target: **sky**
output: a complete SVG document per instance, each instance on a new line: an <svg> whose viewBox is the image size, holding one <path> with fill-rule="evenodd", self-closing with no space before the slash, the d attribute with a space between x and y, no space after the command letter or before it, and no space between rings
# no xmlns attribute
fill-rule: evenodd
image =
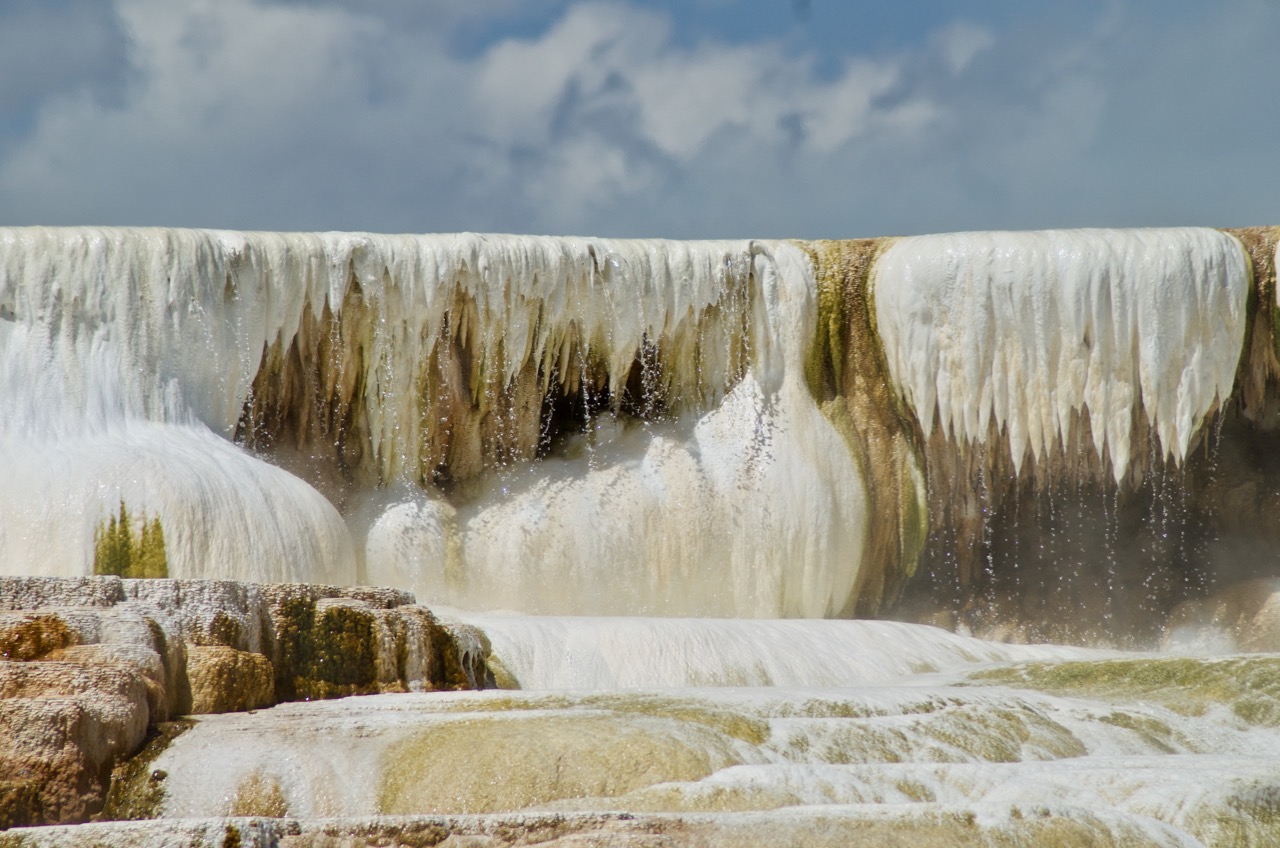
<svg viewBox="0 0 1280 848"><path fill-rule="evenodd" d="M602 2L487 0L0 0L0 225L151 225L265 230L462 231L685 238L837 238L970 230L1062 227L1280 224L1280 0L1077 0L1071 3L1028 0L670 0Z"/></svg>

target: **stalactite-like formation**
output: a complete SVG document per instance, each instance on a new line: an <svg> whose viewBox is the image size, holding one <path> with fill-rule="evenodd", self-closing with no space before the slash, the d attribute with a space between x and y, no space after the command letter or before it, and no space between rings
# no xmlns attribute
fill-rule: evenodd
<svg viewBox="0 0 1280 848"><path fill-rule="evenodd" d="M797 249L786 243L627 241L506 236L233 233L189 230L0 230L1 452L35 490L0 492L7 521L0 533L0 568L27 573L74 574L89 569L94 529L121 501L164 522L171 575L349 582L377 579L453 602L539 605L560 611L665 611L672 614L829 615L848 607L861 556L864 486L803 386L803 361L811 330L812 273ZM41 550L31 544L56 529L59 541Z"/></svg>
<svg viewBox="0 0 1280 848"><path fill-rule="evenodd" d="M976 233L908 238L897 240L877 262L876 311L890 370L928 436L936 421L945 436L963 446L985 443L993 428L1009 443L1015 474L1026 461L1044 462L1067 443L1086 411L1093 450L1108 463L1117 482L1123 482L1136 453L1131 440L1138 412L1156 435L1160 455L1181 462L1206 415L1232 392L1244 334L1250 274L1247 256L1236 239L1211 229L1145 230L1049 231L1038 233Z"/></svg>
<svg viewBox="0 0 1280 848"><path fill-rule="evenodd" d="M924 575L908 605L943 623L955 623L948 608L981 631L1019 638L1149 642L1163 609L1213 584L1211 524L1223 491L1201 453L1215 457L1223 410L1244 395L1262 399L1273 359L1268 310L1257 309L1250 271L1269 262L1265 234L1182 229L1137 231L1090 230L1031 233L971 233L899 239L883 252L875 270L875 308L891 372L924 432L931 530Z"/></svg>

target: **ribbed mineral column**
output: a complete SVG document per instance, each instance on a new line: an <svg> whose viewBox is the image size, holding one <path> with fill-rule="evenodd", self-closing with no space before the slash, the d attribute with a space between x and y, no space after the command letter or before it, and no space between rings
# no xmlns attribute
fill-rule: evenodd
<svg viewBox="0 0 1280 848"><path fill-rule="evenodd" d="M818 303L815 339L805 367L809 387L823 412L843 436L867 487L868 523L852 610L860 615L872 615L895 599L904 581L912 575L928 530L922 451L914 424L890 380L872 309L870 278L875 259L891 239L802 243L814 262Z"/></svg>

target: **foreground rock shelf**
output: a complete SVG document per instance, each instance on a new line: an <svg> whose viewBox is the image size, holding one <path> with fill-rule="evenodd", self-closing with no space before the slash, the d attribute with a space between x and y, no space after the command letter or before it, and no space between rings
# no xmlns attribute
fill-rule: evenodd
<svg viewBox="0 0 1280 848"><path fill-rule="evenodd" d="M0 827L86 820L104 809L113 768L140 749L160 724L187 715L258 709L287 701L387 692L480 688L491 684L482 635L465 625L443 625L408 593L384 589L160 579L0 577Z"/></svg>
<svg viewBox="0 0 1280 848"><path fill-rule="evenodd" d="M998 820L978 821L970 811L940 806L923 813L890 813L858 805L802 810L743 813L734 816L608 813L543 813L476 816L391 817L314 820L237 818L139 822L116 822L16 830L0 835L2 848L117 848L196 848L246 846L261 848L368 848L375 846L463 846L477 848L536 845L546 848L581 848L606 845L618 848L668 848L676 845L703 848L755 848L762 845L804 845L813 848L844 848L849 845L910 845L925 848L982 848L1013 845L1100 845L1153 846L1161 843L1135 829L1121 842L1115 842L1115 823L1074 810L1073 819L1046 807Z"/></svg>
<svg viewBox="0 0 1280 848"><path fill-rule="evenodd" d="M5 801L10 823L91 821L2 830L0 846L507 846L694 846L901 844L928 846L1272 846L1280 824L1276 807L1280 750L1280 656L1143 654L1059 646L999 644L904 622L581 619L465 614L463 625L433 623L408 641L398 636L430 615L396 591L211 583L31 580L6 583L5 625ZM277 702L286 674L295 695L313 699L352 690L372 693L186 718L209 682ZM369 638L378 646L365 676L355 680L339 672ZM505 670L523 690L421 691L485 686L488 667ZM200 676L192 659L211 648L224 673ZM537 659L566 666L550 676ZM756 678L739 674L754 655Z"/></svg>

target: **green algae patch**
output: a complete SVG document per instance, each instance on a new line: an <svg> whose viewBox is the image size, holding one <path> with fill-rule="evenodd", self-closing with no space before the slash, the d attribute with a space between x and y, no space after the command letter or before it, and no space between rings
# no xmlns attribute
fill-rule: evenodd
<svg viewBox="0 0 1280 848"><path fill-rule="evenodd" d="M191 711L194 715L244 711L272 706L276 702L274 692L274 674L271 662L261 654L220 646L191 646L187 652L187 673L191 690Z"/></svg>
<svg viewBox="0 0 1280 848"><path fill-rule="evenodd" d="M431 654L430 681L434 689L461 690L496 688L520 688L496 685L497 673L494 669L487 638L480 634L484 649L481 655L472 656L464 652L453 634L428 613L426 626ZM509 682L516 682L508 674ZM402 643L407 647L407 640Z"/></svg>
<svg viewBox="0 0 1280 848"><path fill-rule="evenodd" d="M971 758L976 761L1010 763L1033 759L1064 759L1084 756L1088 753L1085 745L1066 728L1028 707L993 707L983 704L968 704L963 707L947 711L922 724L920 729L926 737L937 740L955 752L955 760L961 762Z"/></svg>
<svg viewBox="0 0 1280 848"><path fill-rule="evenodd" d="M1102 723L1134 732L1151 749L1169 754L1177 753L1180 749L1174 745L1178 740L1178 736L1166 722L1149 716L1122 711L1115 711L1097 719Z"/></svg>
<svg viewBox="0 0 1280 848"><path fill-rule="evenodd" d="M504 696L442 701L431 706L432 712L447 714L454 713L475 713L566 710L577 706L582 702L564 695L536 695L531 697L515 696Z"/></svg>
<svg viewBox="0 0 1280 848"><path fill-rule="evenodd" d="M525 714L464 718L443 722L413 736L394 748L384 763L378 794L380 814L461 813L487 813L518 810L569 799L617 797L662 782L699 780L717 770L739 762L732 743L721 734L698 724L637 716L622 716L591 712L568 715Z"/></svg>
<svg viewBox="0 0 1280 848"><path fill-rule="evenodd" d="M728 737L753 745L762 745L769 740L771 733L768 721L761 717L692 700L658 695L600 693L575 697L563 695L503 696L441 702L431 710L443 714L474 713L573 712L581 714L607 714L617 716L639 716L685 722L709 728Z"/></svg>
<svg viewBox="0 0 1280 848"><path fill-rule="evenodd" d="M932 789L921 782L905 779L897 782L895 788L905 796L918 803L930 803L936 800L935 794Z"/></svg>
<svg viewBox="0 0 1280 848"><path fill-rule="evenodd" d="M1221 802L1203 806L1187 817L1184 827L1207 845L1231 846L1235 848L1272 848L1280 843L1280 788L1273 784L1250 781L1234 787Z"/></svg>
<svg viewBox="0 0 1280 848"><path fill-rule="evenodd" d="M273 669L275 694L277 702L330 698L408 690L410 653L416 648L423 648L427 661L421 682L429 688L455 690L489 688L494 682L482 651L465 651L447 627L441 625L425 608L405 607L384 608L356 597L320 597L306 585L282 585L272 595L269 617L271 632L266 654Z"/></svg>
<svg viewBox="0 0 1280 848"><path fill-rule="evenodd" d="M487 665L493 677L496 688L504 690L520 690L522 687L517 677L509 670L504 662L496 655L491 654L487 659Z"/></svg>
<svg viewBox="0 0 1280 848"><path fill-rule="evenodd" d="M846 442L863 480L868 506L865 545L853 597L845 613L871 617L896 600L906 580L913 574L930 530L925 490L922 441L911 416L894 390L875 321L873 272L875 260L892 239L863 240L798 242L812 261L817 285L818 313L816 333L805 364L806 381L816 404Z"/></svg>
<svg viewBox="0 0 1280 848"><path fill-rule="evenodd" d="M1160 834L1151 832L1134 823L1109 821L1092 815L1073 813L1071 818L1043 811L1034 818L1023 818L1009 821L983 833L983 839L978 843L989 848L1022 848L1027 845L1042 848L1162 848L1170 843Z"/></svg>
<svg viewBox="0 0 1280 848"><path fill-rule="evenodd" d="M318 609L316 601L310 597L300 596L285 600L275 612L277 630L274 656L275 688L279 700L325 699L357 694L368 694L378 691L376 670L377 634L375 617L372 611L354 606L337 604Z"/></svg>
<svg viewBox="0 0 1280 848"><path fill-rule="evenodd" d="M663 813L740 813L798 806L803 803L794 792L766 784L725 786L710 784L663 783L631 793L618 799L595 799L589 802L580 801L573 804L573 808L603 810L623 808L630 812ZM570 809L567 803L563 808Z"/></svg>
<svg viewBox="0 0 1280 848"><path fill-rule="evenodd" d="M6 842L6 829L13 827L22 827L42 820L44 805L41 795L41 780L28 774L21 774L16 776L0 775L0 848L8 848L8 844L22 844Z"/></svg>
<svg viewBox="0 0 1280 848"><path fill-rule="evenodd" d="M1262 726L1280 726L1280 656L1251 656L1216 659L1173 657L1027 664L979 671L969 675L969 680L1034 689L1060 695L1079 696L1116 702L1151 703L1184 715L1202 715L1212 707L1225 707L1247 724Z"/></svg>
<svg viewBox="0 0 1280 848"><path fill-rule="evenodd" d="M1082 811L1070 813L1070 817L1042 809L994 820L988 816L981 819L971 810L929 806L924 809L887 815L868 812L864 818L817 817L801 825L778 829L770 819L752 819L733 828L738 839L706 840L709 845L803 845L815 848L834 848L848 846L889 846L893 848L1073 848L1167 848L1171 844L1164 834L1152 832L1142 824L1118 821Z"/></svg>
<svg viewBox="0 0 1280 848"><path fill-rule="evenodd" d="M619 715L638 715L668 719L697 724L752 745L761 745L768 741L771 731L767 721L743 713L715 707L694 701L658 696L639 696L602 695L586 697L581 703L583 707L608 710Z"/></svg>
<svg viewBox="0 0 1280 848"><path fill-rule="evenodd" d="M165 796L164 780L168 777L163 771L153 769L152 764L172 743L178 736L195 725L195 721L187 719L160 723L152 726L143 747L132 757L116 766L113 772L104 807L95 819L101 821L150 819L159 817Z"/></svg>
<svg viewBox="0 0 1280 848"><path fill-rule="evenodd" d="M855 718L828 725L823 734L809 738L803 731L792 734L783 747L810 760L839 765L903 763L1010 763L1072 758L1087 755L1087 748L1067 728L1027 706L973 703L934 712L892 714L887 722L883 717Z"/></svg>
<svg viewBox="0 0 1280 848"><path fill-rule="evenodd" d="M125 502L121 499L118 512L100 524L94 535L94 558L93 571L95 575L110 575L128 578L163 578L168 576L167 559L163 528L158 516L150 520L143 516L139 521L130 516Z"/></svg>
<svg viewBox="0 0 1280 848"><path fill-rule="evenodd" d="M832 698L813 698L793 703L779 703L768 708L769 717L789 718L829 719L834 718L861 719L890 716L927 715L950 709L965 707L969 702L960 697L937 694L931 694L915 700L897 703L890 707L875 706L863 702Z"/></svg>
<svg viewBox="0 0 1280 848"><path fill-rule="evenodd" d="M341 606L332 606L317 614L307 645L308 650L304 659L304 676L310 680L311 696L325 697L352 692L368 691L376 682L377 643L374 616L370 611Z"/></svg>

